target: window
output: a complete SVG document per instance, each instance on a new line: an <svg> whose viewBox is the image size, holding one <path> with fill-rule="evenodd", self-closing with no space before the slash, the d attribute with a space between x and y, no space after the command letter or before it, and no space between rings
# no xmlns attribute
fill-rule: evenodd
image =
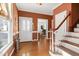
<svg viewBox="0 0 79 59"><path fill-rule="evenodd" d="M29 24L30 26L30 21L28 19L27 24L27 31L31 30L30 29Z"/></svg>
<svg viewBox="0 0 79 59"><path fill-rule="evenodd" d="M9 25L10 21L8 20L6 20L6 18L2 16L0 16L0 50L2 48L10 42L9 38L10 40L9 36L10 38L9 34L10 36L10 32L9 28L10 24Z"/></svg>
<svg viewBox="0 0 79 59"><path fill-rule="evenodd" d="M25 27L26 23L24 19L22 25L23 23L23 30L27 30L26 29Z"/></svg>
<svg viewBox="0 0 79 59"><path fill-rule="evenodd" d="M7 27L7 22L0 19L0 48L1 48L6 44L8 43L7 40L8 42L7 38L8 40L8 35L6 29L7 31L6 25Z"/></svg>
<svg viewBox="0 0 79 59"><path fill-rule="evenodd" d="M23 26L23 30L30 31L30 21L28 20L23 20L23 24L22 22Z"/></svg>

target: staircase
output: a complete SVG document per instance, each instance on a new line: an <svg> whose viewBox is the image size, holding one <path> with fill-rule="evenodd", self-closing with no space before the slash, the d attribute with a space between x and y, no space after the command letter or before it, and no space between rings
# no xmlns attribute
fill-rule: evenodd
<svg viewBox="0 0 79 59"><path fill-rule="evenodd" d="M78 56L79 56L79 25L78 23L75 29L74 27L74 32L67 32L67 33L64 37L66 38L62 40L61 41L61 42L59 46L56 47L58 48L60 53L63 55Z"/></svg>

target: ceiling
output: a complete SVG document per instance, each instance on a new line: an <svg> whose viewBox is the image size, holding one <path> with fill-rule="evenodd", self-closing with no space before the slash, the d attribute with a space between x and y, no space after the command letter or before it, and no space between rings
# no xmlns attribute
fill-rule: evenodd
<svg viewBox="0 0 79 59"><path fill-rule="evenodd" d="M58 6L62 4L63 3L42 3L42 5L39 4L41 3L16 3L16 5L19 10L31 12L43 14L50 15L54 14L53 13L53 9L54 9Z"/></svg>

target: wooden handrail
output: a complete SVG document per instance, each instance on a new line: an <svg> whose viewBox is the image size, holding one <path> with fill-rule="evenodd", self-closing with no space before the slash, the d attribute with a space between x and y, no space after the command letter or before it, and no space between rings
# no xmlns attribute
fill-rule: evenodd
<svg viewBox="0 0 79 59"><path fill-rule="evenodd" d="M69 13L64 19L59 26L55 29L54 30L54 31L58 30L65 21L71 14L70 11Z"/></svg>

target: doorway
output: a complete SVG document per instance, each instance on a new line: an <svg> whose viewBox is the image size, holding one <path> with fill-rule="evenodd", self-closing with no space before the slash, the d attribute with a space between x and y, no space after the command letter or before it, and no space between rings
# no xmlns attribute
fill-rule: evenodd
<svg viewBox="0 0 79 59"><path fill-rule="evenodd" d="M42 34L43 34L45 38L48 38L48 19L44 19L38 18L38 31L40 34L40 38Z"/></svg>
<svg viewBox="0 0 79 59"><path fill-rule="evenodd" d="M28 17L19 17L19 31L20 33L19 34L20 42L28 41L32 41L32 18Z"/></svg>

